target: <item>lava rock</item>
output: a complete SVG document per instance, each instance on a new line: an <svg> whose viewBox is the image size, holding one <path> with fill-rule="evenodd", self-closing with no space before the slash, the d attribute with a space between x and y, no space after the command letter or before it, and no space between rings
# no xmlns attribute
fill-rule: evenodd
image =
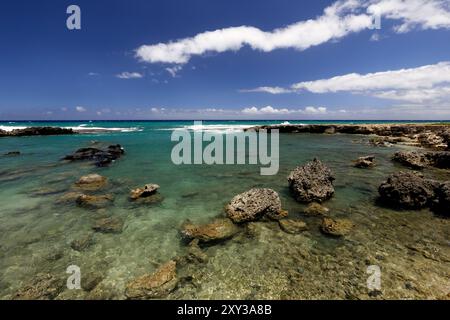
<svg viewBox="0 0 450 320"><path fill-rule="evenodd" d="M234 197L225 209L228 217L235 223L239 223L258 220L259 219L266 215L269 217L274 217L278 216L281 210L281 201L277 192L271 189L263 188L255 188Z"/></svg>
<svg viewBox="0 0 450 320"><path fill-rule="evenodd" d="M130 199L132 200L136 200L141 198L145 198L154 195L160 187L159 185L155 184L147 184L142 188L138 188L131 191L130 195Z"/></svg>
<svg viewBox="0 0 450 320"><path fill-rule="evenodd" d="M308 216L325 216L329 211L329 209L325 207L318 203L314 202L310 204L309 204L306 209L303 210L303 213Z"/></svg>
<svg viewBox="0 0 450 320"><path fill-rule="evenodd" d="M80 252L85 250L86 249L93 243L93 234L91 233L84 235L83 236L72 241L70 245L72 249Z"/></svg>
<svg viewBox="0 0 450 320"><path fill-rule="evenodd" d="M410 168L415 169L422 169L430 164L425 155L425 154L417 152L396 152L393 157L392 160Z"/></svg>
<svg viewBox="0 0 450 320"><path fill-rule="evenodd" d="M322 232L328 235L334 236L337 237L341 237L347 235L351 230L354 226L353 222L347 219L339 219L323 218L322 223L320 228Z"/></svg>
<svg viewBox="0 0 450 320"><path fill-rule="evenodd" d="M357 168L367 168L375 166L375 162L374 161L375 157L373 156L366 156L364 157L360 157L355 161L354 166Z"/></svg>
<svg viewBox="0 0 450 320"><path fill-rule="evenodd" d="M303 166L298 167L291 172L288 178L289 186L297 201L305 203L313 202L322 202L332 197L334 192L333 182L335 179L330 169L325 166L320 160L316 159Z"/></svg>
<svg viewBox="0 0 450 320"><path fill-rule="evenodd" d="M90 174L80 178L76 183L76 187L87 191L95 191L100 189L104 187L107 183L107 178L97 174Z"/></svg>
<svg viewBox="0 0 450 320"><path fill-rule="evenodd" d="M79 149L74 153L70 155L65 156L62 160L76 161L80 161L85 160L94 161L97 167L102 167L107 166L113 162L121 157L125 152L123 148L119 145L112 145L104 150L96 148L88 147L90 148L83 148Z"/></svg>

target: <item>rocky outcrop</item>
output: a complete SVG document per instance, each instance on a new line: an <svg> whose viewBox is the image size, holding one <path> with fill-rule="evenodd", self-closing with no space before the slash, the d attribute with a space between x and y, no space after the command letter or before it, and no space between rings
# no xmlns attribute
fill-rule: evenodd
<svg viewBox="0 0 450 320"><path fill-rule="evenodd" d="M255 188L234 197L225 209L228 217L235 223L240 223L258 220L264 216L276 218L279 216L281 209L281 201L277 192L271 189L263 188Z"/></svg>
<svg viewBox="0 0 450 320"><path fill-rule="evenodd" d="M76 199L76 203L80 206L93 209L97 209L104 208L111 205L112 204L114 200L114 196L110 195L111 194L101 195L90 195L82 194Z"/></svg>
<svg viewBox="0 0 450 320"><path fill-rule="evenodd" d="M295 219L284 219L278 221L280 227L284 232L292 234L297 234L307 230L308 228L305 222Z"/></svg>
<svg viewBox="0 0 450 320"><path fill-rule="evenodd" d="M131 200L135 200L148 197L154 195L160 187L159 185L155 184L148 184L141 188L133 189L130 194L130 198Z"/></svg>
<svg viewBox="0 0 450 320"><path fill-rule="evenodd" d="M107 183L107 178L97 174L90 174L80 178L75 184L77 188L87 191L96 191L104 187Z"/></svg>
<svg viewBox="0 0 450 320"><path fill-rule="evenodd" d="M450 182L447 182L440 184L438 188L436 190L436 199L433 203L432 205L432 209L436 212L443 215L450 216Z"/></svg>
<svg viewBox="0 0 450 320"><path fill-rule="evenodd" d="M55 298L64 288L64 282L61 280L50 274L40 274L28 284L19 289L12 297L13 300L51 300Z"/></svg>
<svg viewBox="0 0 450 320"><path fill-rule="evenodd" d="M435 181L422 178L423 177L415 173L407 172L400 172L392 174L384 183L383 181L378 190L382 201L392 206L408 209L420 209L429 206L435 197L435 192L436 188L439 184Z"/></svg>
<svg viewBox="0 0 450 320"><path fill-rule="evenodd" d="M295 168L290 174L288 178L289 186L297 201L305 203L314 202L322 202L332 197L334 193L333 181L335 179L330 169L325 166L320 160L316 159L303 166Z"/></svg>
<svg viewBox="0 0 450 320"><path fill-rule="evenodd" d="M429 166L440 168L450 168L450 151L423 152L412 151L410 152L396 152L392 159L397 162L403 165L413 169L422 169Z"/></svg>
<svg viewBox="0 0 450 320"><path fill-rule="evenodd" d="M225 240L231 238L235 235L240 231L238 227L229 219L224 218L222 219L217 219L210 223L206 224L196 225L189 221L187 221L182 225L181 230L181 236L187 240L197 239L201 242L209 242Z"/></svg>
<svg viewBox="0 0 450 320"><path fill-rule="evenodd" d="M134 280L127 284L125 294L128 299L143 299L162 298L166 296L175 289L178 282L176 271L176 261L169 261L156 270L153 274L145 275Z"/></svg>
<svg viewBox="0 0 450 320"><path fill-rule="evenodd" d="M103 218L96 220L92 228L94 231L104 233L120 233L122 232L124 223L123 220L118 217L106 217L108 218Z"/></svg>
<svg viewBox="0 0 450 320"><path fill-rule="evenodd" d="M114 161L120 158L125 152L123 148L119 145L112 145L103 150L96 148L88 147L90 148L83 148L79 149L74 153L70 155L65 156L62 160L75 161L81 161L86 160L94 162L96 166L101 167L108 166Z"/></svg>
<svg viewBox="0 0 450 320"><path fill-rule="evenodd" d="M9 151L8 153L7 151L4 155L4 156L8 156L10 157L14 156L18 156L22 153L19 151Z"/></svg>
<svg viewBox="0 0 450 320"><path fill-rule="evenodd" d="M77 133L71 129L62 128L56 127L30 127L22 129L17 129L9 131L0 130L0 137L12 137L33 136L38 136L61 135L71 135Z"/></svg>
<svg viewBox="0 0 450 320"><path fill-rule="evenodd" d="M375 161L374 163L375 156L366 156L364 157L360 157L356 160L355 161L354 166L357 168L369 168L375 166Z"/></svg>
<svg viewBox="0 0 450 320"><path fill-rule="evenodd" d="M348 235L354 226L353 222L347 219L339 219L323 218L320 228L321 231L326 234L331 236L340 237Z"/></svg>

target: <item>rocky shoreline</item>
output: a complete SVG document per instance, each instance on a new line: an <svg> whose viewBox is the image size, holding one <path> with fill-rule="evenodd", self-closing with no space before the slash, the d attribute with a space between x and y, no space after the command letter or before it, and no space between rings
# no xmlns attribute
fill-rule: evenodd
<svg viewBox="0 0 450 320"><path fill-rule="evenodd" d="M346 134L369 135L378 136L370 141L372 145L387 146L390 144L406 144L412 146L426 147L438 150L450 150L450 124L362 124L358 125L344 124L317 124L305 125L289 124L287 125L271 125L257 126L246 129L243 131L255 131L266 130L269 132L274 129L278 129L280 133L302 133L325 134Z"/></svg>
<svg viewBox="0 0 450 320"><path fill-rule="evenodd" d="M72 129L67 128L53 127L29 127L22 129L15 129L10 131L0 130L0 137L12 137L35 136L39 136L60 135L72 135L78 133Z"/></svg>

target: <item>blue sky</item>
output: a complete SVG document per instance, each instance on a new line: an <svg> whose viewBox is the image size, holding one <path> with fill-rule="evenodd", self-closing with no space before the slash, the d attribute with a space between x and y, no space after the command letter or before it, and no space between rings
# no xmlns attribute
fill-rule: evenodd
<svg viewBox="0 0 450 320"><path fill-rule="evenodd" d="M442 0L350 0L334 1L254 0L240 1L232 0L148 1L140 0L50 1L16 1L3 1L0 16L1 57L0 62L0 120L39 119L43 120L98 119L450 119L450 3ZM66 9L73 3L81 8L81 30L68 30L66 26ZM381 29L369 29L366 24L377 16L381 16Z"/></svg>

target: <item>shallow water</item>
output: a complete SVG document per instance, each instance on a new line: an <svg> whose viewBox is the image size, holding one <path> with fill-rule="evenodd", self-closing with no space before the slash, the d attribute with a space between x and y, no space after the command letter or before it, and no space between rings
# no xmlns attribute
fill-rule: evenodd
<svg viewBox="0 0 450 320"><path fill-rule="evenodd" d="M79 290L65 290L58 298L123 298L126 283L136 277L154 271L160 264L187 252L179 234L179 227L187 219L201 223L223 214L223 207L233 196L254 187L267 187L278 191L290 216L305 219L310 230L300 235L285 234L274 222L253 223L251 235L244 233L227 242L203 248L209 257L208 263L186 265L178 271L182 281L168 298L302 299L317 298L368 298L366 269L368 265L380 265L382 272L382 294L377 298L442 298L450 293L449 220L436 216L427 210L399 212L376 205L377 187L390 173L404 169L391 162L390 156L401 147L377 148L367 144L368 137L351 135L280 134L280 170L276 176L259 176L259 165L173 165L170 158L172 146L169 129L193 125L189 122L155 122L111 123L105 122L86 125L139 129L134 131L67 136L4 138L0 140L0 154L19 149L21 156L0 158L0 297L6 299L39 273L51 273L64 278L67 265L79 265L84 275L93 270L102 272L103 281L90 293ZM286 177L292 169L314 158L320 159L335 172L335 196L324 204L331 209L331 216L351 219L357 225L346 239L335 239L324 236L318 231L319 219L301 216L304 206L295 202L288 191ZM88 210L72 204L60 204L56 202L82 175L95 172L109 178L109 187L104 192L115 195L114 205L104 210ZM88 163L65 163L58 160L79 148L91 145L94 139L99 143L122 144L127 154L107 168L97 168ZM119 216L126 222L121 234L94 234L94 245L82 252L73 251L70 246L71 241L91 231L93 220L101 216ZM158 183L164 201L150 205L139 205L128 202L129 190L149 183ZM352 166L352 160L368 154L376 155L377 167L370 169L357 169ZM449 180L450 174L442 170L426 170L424 175L443 180ZM55 194L35 195L44 188ZM66 126L78 126L86 123L71 123ZM227 121L227 125L243 125Z"/></svg>

